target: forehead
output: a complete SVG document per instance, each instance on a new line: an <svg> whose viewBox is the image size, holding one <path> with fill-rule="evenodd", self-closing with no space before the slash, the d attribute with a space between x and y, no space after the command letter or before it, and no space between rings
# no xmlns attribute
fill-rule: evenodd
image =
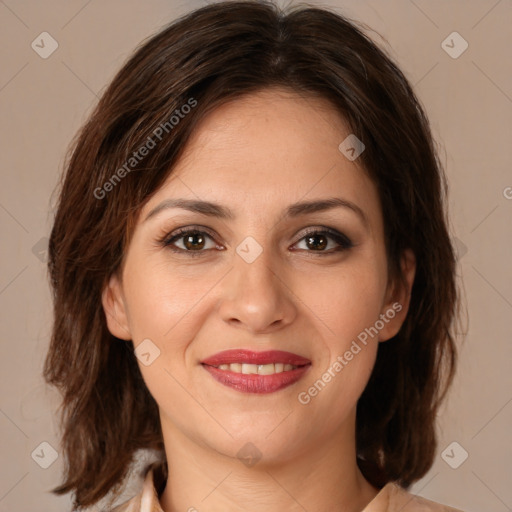
<svg viewBox="0 0 512 512"><path fill-rule="evenodd" d="M339 196L357 203L377 223L380 212L380 204L376 188L364 169L355 161L348 160L337 147L350 133L348 126L328 100L311 96L301 96L291 91L280 89L270 89L238 98L215 109L201 120L188 142L184 152L164 184L155 194L145 207L146 213L159 201L172 197L208 200L227 205L237 214L252 214L256 211L278 212L291 203L302 200Z"/></svg>
<svg viewBox="0 0 512 512"><path fill-rule="evenodd" d="M326 156L338 148L340 137L345 137L350 133L344 121L330 102L322 98L310 96L302 96L292 91L279 88L273 88L242 96L218 107L207 115L200 123L188 143L180 167L184 168L189 158L200 159L202 150L219 152L225 158L230 152L234 160L242 155L251 162L266 159L271 155L293 161L302 159L306 154L319 151Z"/></svg>

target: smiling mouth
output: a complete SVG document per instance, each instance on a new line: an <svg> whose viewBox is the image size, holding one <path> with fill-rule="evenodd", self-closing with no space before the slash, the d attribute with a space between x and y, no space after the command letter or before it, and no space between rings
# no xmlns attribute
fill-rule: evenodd
<svg viewBox="0 0 512 512"><path fill-rule="evenodd" d="M307 365L296 365L280 363L260 364L238 363L229 363L231 364L209 365L206 366L211 366L220 370L228 371L240 374L251 375L249 374L266 375L271 375L291 371L303 366L309 366Z"/></svg>
<svg viewBox="0 0 512 512"><path fill-rule="evenodd" d="M217 366L212 365L202 362L203 368L209 372L212 377L220 383L239 392L245 393L264 394L272 393L280 390L292 385L301 379L308 371L311 363L300 365L293 365L289 363L270 363L262 364L240 363L224 363Z"/></svg>

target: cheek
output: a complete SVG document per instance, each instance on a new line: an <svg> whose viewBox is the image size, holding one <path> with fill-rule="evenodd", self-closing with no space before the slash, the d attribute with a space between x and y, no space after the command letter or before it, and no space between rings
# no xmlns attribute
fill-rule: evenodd
<svg viewBox="0 0 512 512"><path fill-rule="evenodd" d="M300 279L298 295L310 310L317 323L323 323L328 338L333 340L331 344L339 344L340 350L349 341L376 322L381 311L384 288L384 277L377 266L361 262L357 264L342 266L337 270L315 275L313 283L310 276Z"/></svg>
<svg viewBox="0 0 512 512"><path fill-rule="evenodd" d="M315 286L309 286L307 295L306 280L302 284L301 297L309 297L305 302L311 312L310 318L317 326L317 331L323 333L322 338L323 343L317 345L318 365L308 385L314 386L305 391L304 402L309 399L317 401L315 407L327 409L321 414L329 414L334 422L342 420L350 408L354 406L367 384L374 366L378 347L378 331L375 326L381 312L386 276L381 265L374 263L378 258L365 258L352 259L351 265L340 266L336 271L315 276Z"/></svg>
<svg viewBox="0 0 512 512"><path fill-rule="evenodd" d="M382 298L381 277L370 265L359 270L353 269L349 272L341 272L318 281L318 287L311 297L311 317L317 326L316 330L323 333L321 337L322 342L315 345L319 359L315 371L301 391L299 402L309 408L312 415L327 418L320 427L322 435L330 435L347 417L354 408L369 380L375 363L378 346L378 333L373 329L379 318Z"/></svg>
<svg viewBox="0 0 512 512"><path fill-rule="evenodd" d="M214 282L211 276L204 275L204 279L190 279L176 271L161 263L149 266L147 262L140 262L134 261L126 270L126 295L129 299L128 308L132 334L135 342L145 338L155 339L160 344L164 345L165 340L174 340L173 347L183 338L176 333L189 331L192 327L197 325L197 316L198 306L205 294L212 286ZM165 344L167 349L168 341Z"/></svg>

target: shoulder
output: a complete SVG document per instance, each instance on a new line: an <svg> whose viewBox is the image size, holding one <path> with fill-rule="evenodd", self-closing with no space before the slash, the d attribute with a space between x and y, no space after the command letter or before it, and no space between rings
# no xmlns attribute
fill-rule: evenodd
<svg viewBox="0 0 512 512"><path fill-rule="evenodd" d="M154 473L153 469L150 469L145 476L139 493L128 500L118 505L108 512L163 512L160 505L154 479Z"/></svg>
<svg viewBox="0 0 512 512"><path fill-rule="evenodd" d="M140 506L141 496L137 495L125 502L117 506L110 510L110 512L140 512L141 508Z"/></svg>
<svg viewBox="0 0 512 512"><path fill-rule="evenodd" d="M432 501L427 499L410 493L395 483L391 482L384 486L374 499L366 506L363 512L456 512L464 512L458 509Z"/></svg>

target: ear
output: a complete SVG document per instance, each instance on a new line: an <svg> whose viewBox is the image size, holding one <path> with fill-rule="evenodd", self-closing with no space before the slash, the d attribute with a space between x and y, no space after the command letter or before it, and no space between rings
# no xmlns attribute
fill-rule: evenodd
<svg viewBox="0 0 512 512"><path fill-rule="evenodd" d="M130 332L125 302L121 282L117 275L112 275L102 293L102 303L107 322L107 326L111 334L116 337L125 340L131 340L132 337Z"/></svg>
<svg viewBox="0 0 512 512"><path fill-rule="evenodd" d="M416 259L412 249L406 249L402 255L401 262L402 273L404 277L405 283L398 277L393 281L390 280L386 293L386 299L380 317L385 326L379 331L378 341L386 341L396 335L399 331L407 315L416 269Z"/></svg>

